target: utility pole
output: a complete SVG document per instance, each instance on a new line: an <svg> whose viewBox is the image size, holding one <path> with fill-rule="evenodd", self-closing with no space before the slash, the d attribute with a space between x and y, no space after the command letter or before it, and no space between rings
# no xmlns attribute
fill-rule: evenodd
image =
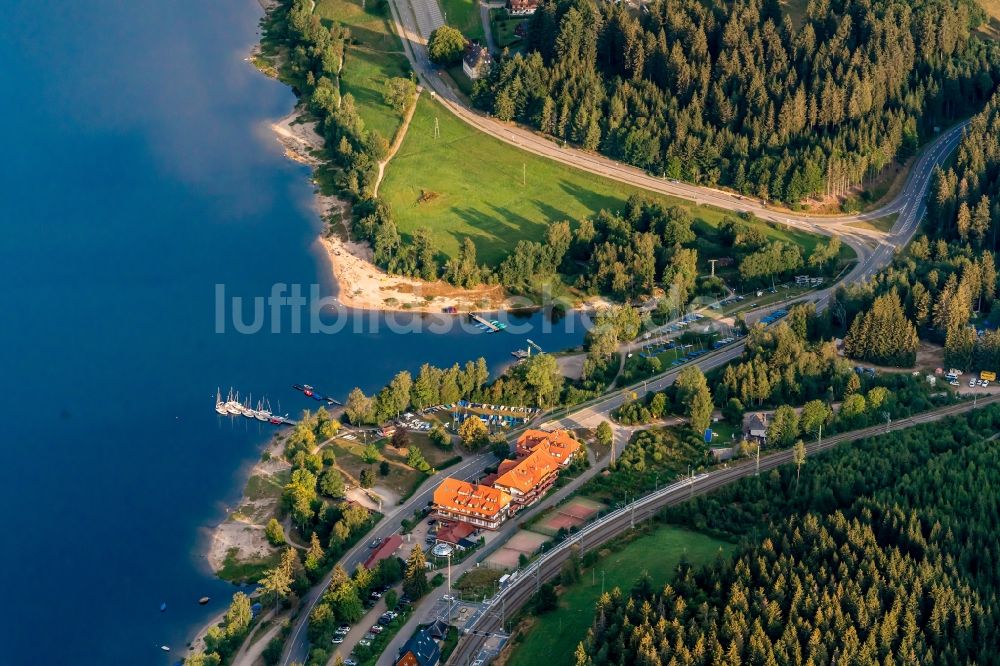
<svg viewBox="0 0 1000 666"><path fill-rule="evenodd" d="M435 139L439 139L440 137L439 120L437 116L435 118L434 130L434 134L433 138Z"/></svg>
<svg viewBox="0 0 1000 666"><path fill-rule="evenodd" d="M715 259L710 259L709 262L711 265L711 272L710 276L714 278L715 276L715 268L716 262L719 260Z"/></svg>
<svg viewBox="0 0 1000 666"><path fill-rule="evenodd" d="M526 186L526 163L522 163L522 187Z"/></svg>
<svg viewBox="0 0 1000 666"><path fill-rule="evenodd" d="M605 588L605 577L606 571L602 569L602 587L601 592L602 596L603 596Z"/></svg>
<svg viewBox="0 0 1000 666"><path fill-rule="evenodd" d="M760 443L759 439L757 443L756 456L756 470L755 475L759 477L760 467Z"/></svg>

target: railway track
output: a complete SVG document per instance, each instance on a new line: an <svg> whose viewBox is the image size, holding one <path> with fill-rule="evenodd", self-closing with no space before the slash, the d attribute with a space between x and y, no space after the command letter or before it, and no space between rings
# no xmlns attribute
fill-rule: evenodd
<svg viewBox="0 0 1000 666"><path fill-rule="evenodd" d="M602 544L632 528L637 523L651 518L661 509L678 504L697 495L705 494L745 477L773 469L792 462L793 450L782 450L763 456L758 460L748 460L679 481L622 507L584 528L524 569L512 583L495 597L488 610L481 615L462 638L448 661L449 666L469 666L473 664L488 638L502 630L506 613L515 611L523 606L544 582L554 578L576 545L584 552ZM971 402L964 402L916 415L891 423L835 435L805 446L810 455L831 449L846 441L852 441L928 423L1000 402L1000 394Z"/></svg>

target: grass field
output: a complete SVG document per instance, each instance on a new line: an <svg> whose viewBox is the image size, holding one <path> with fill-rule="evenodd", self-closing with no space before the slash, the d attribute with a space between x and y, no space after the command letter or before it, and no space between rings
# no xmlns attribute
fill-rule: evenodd
<svg viewBox="0 0 1000 666"><path fill-rule="evenodd" d="M697 566L711 561L720 551L729 555L734 545L698 533L667 526L660 526L647 535L639 538L616 552L609 552L598 559L593 568L585 571L581 582L561 592L557 610L533 619L533 624L520 644L516 646L507 664L511 666L535 666L540 663L549 666L574 666L574 649L584 637L593 619L594 605L601 593L602 583L607 591L619 586L626 594L644 570L648 572L656 589L671 579L675 568L682 558Z"/></svg>
<svg viewBox="0 0 1000 666"><path fill-rule="evenodd" d="M477 0L440 0L441 8L448 24L458 29L468 38L472 40L482 42L484 37L484 32L480 15L479 6Z"/></svg>
<svg viewBox="0 0 1000 666"><path fill-rule="evenodd" d="M345 25L350 29L352 42L348 48L342 72L342 92L349 93L355 98L359 112L367 127L378 130L388 141L392 139L403 118L383 101L384 82L390 77L405 77L409 75L410 69L399 39L392 27L388 7L385 0L365 0L363 7L361 0L317 0L315 12L328 23L335 21Z"/></svg>
<svg viewBox="0 0 1000 666"><path fill-rule="evenodd" d="M399 231L409 237L420 225L430 228L435 245L446 255L454 256L463 237L469 236L476 245L479 261L491 264L499 262L519 240L541 240L548 222L569 220L574 223L603 209L619 210L630 195L639 192L664 203L684 207L693 212L700 256L719 256L714 231L726 214L721 210L698 206L679 199L655 195L527 153L471 128L427 96L422 96L401 148L390 164L380 192L392 208ZM775 225L766 225L766 233L773 239L800 243L808 253L820 239L817 235ZM440 138L434 139L435 117L439 124Z"/></svg>
<svg viewBox="0 0 1000 666"><path fill-rule="evenodd" d="M987 21L979 28L978 32L982 35L992 39L996 39L1000 38L1000 0L979 0L979 3L985 11L987 16Z"/></svg>
<svg viewBox="0 0 1000 666"><path fill-rule="evenodd" d="M368 465L361 456L365 446L360 440L351 441L338 437L326 446L333 450L337 456L336 467L346 474L355 482L359 479L362 470L369 469L376 474L375 485L387 487L402 498L409 496L413 491L425 478L424 474L414 469L397 464L390 465L388 475L383 477L379 472L379 461ZM381 445L380 452L385 459L396 462L401 462L401 457L392 455L386 455Z"/></svg>
<svg viewBox="0 0 1000 666"><path fill-rule="evenodd" d="M521 37L515 34L515 30L519 24L524 23L529 19L522 17L506 17L505 10L492 10L491 16L493 35L499 49L504 48L521 41Z"/></svg>
<svg viewBox="0 0 1000 666"><path fill-rule="evenodd" d="M894 213L874 220L866 220L850 223L851 227L863 228L881 231L886 233L890 232L898 217L898 213Z"/></svg>

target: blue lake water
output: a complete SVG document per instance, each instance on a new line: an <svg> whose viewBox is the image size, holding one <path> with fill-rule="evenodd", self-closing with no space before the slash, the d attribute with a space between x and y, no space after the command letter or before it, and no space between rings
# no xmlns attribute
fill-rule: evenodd
<svg viewBox="0 0 1000 666"><path fill-rule="evenodd" d="M217 387L237 386L294 413L311 405L289 385L307 381L341 397L356 384L372 391L402 367L414 370L425 361L444 365L483 355L497 368L527 336L552 349L579 343L583 330L541 332L542 314L527 319L530 332L513 335L394 333L380 317L332 334L294 334L286 317L278 331L247 335L216 332L215 284L224 284L228 296L267 297L274 283L319 284L330 295L329 268L317 247L307 170L284 159L266 124L290 111L294 101L289 89L256 73L243 59L255 40L260 8L253 0L151 2L13 0L0 17L0 113L5 139L0 175L0 285L4 307L0 339L0 390L6 414L0 469L0 505L4 506L0 565L3 599L0 603L0 664L164 664L177 659L159 652L161 643L180 651L196 626L223 608L234 589L204 570L201 536L238 497L243 476L270 431L266 426L219 418L211 408ZM204 594L213 597L207 608L195 603Z"/></svg>

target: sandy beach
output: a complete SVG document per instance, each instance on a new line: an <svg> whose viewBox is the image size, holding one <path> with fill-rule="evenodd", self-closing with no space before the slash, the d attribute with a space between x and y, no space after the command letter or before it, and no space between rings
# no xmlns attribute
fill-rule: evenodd
<svg viewBox="0 0 1000 666"><path fill-rule="evenodd" d="M406 277L390 275L372 263L372 250L367 243L349 240L350 204L338 197L322 194L317 191L315 197L316 212L328 227L328 232L319 239L328 257L338 290L337 298L342 305L353 309L442 313L448 307L460 312L476 310L494 311L504 309L506 294L500 285L485 285L471 289L457 288L443 281L428 282ZM300 107L270 126L289 159L314 167L321 163L316 153L323 149L323 139L315 130L315 122L303 121Z"/></svg>

